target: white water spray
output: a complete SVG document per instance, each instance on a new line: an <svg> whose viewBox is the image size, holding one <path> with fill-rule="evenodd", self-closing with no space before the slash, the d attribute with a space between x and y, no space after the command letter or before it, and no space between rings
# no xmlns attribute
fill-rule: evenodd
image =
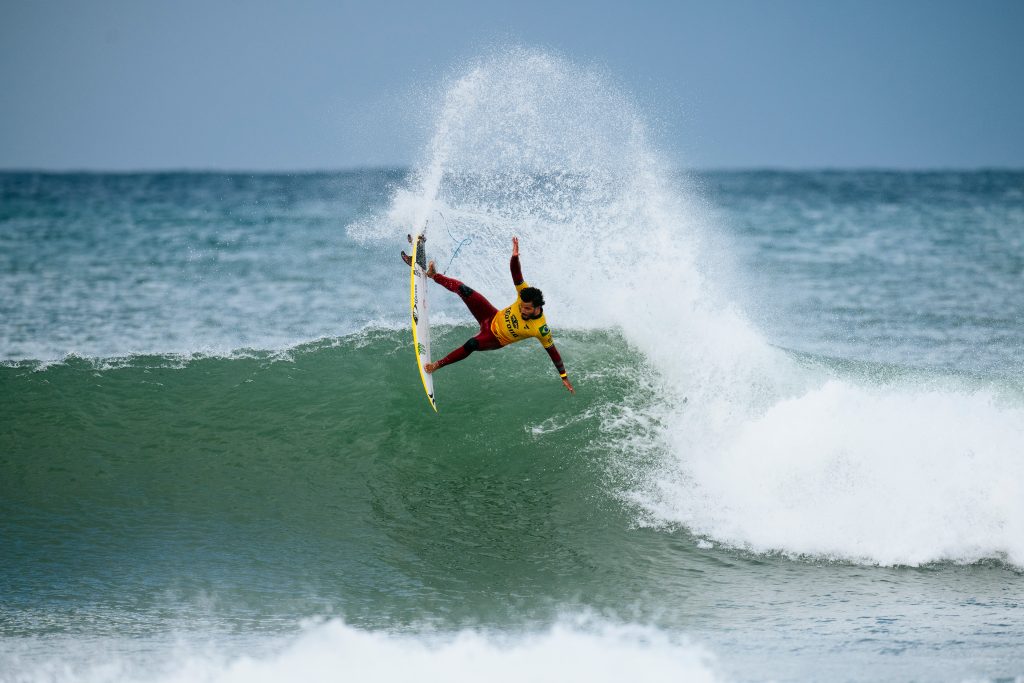
<svg viewBox="0 0 1024 683"><path fill-rule="evenodd" d="M453 274L501 303L512 291L506 266L511 235L521 236L525 277L546 292L548 318L556 334L566 327L619 330L657 372L659 401L642 409L663 424L659 441L645 446L663 452L663 466L644 475L645 485L627 494L655 524L683 524L693 532L732 546L885 564L915 564L946 559L965 562L994 556L1024 567L1024 407L1000 402L991 392L904 386L875 386L830 372L806 370L773 345L717 290L706 244L710 228L704 212L650 146L638 107L604 75L539 51L514 50L481 60L449 86L427 159L406 190L397 193L387 216L352 227L355 236L395 240L435 211L443 211L457 233L473 237L473 253L457 261ZM620 445L624 461L639 446L632 440Z"/></svg>

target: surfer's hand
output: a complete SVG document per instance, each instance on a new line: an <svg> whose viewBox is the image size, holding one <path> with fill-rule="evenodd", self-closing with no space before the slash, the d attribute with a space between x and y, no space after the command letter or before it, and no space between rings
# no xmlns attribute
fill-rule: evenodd
<svg viewBox="0 0 1024 683"><path fill-rule="evenodd" d="M575 393L574 387L567 378L560 378L563 384L571 394Z"/></svg>
<svg viewBox="0 0 1024 683"><path fill-rule="evenodd" d="M519 256L519 242L517 237L513 237L512 240L513 248L512 252L512 256L515 257Z"/></svg>
<svg viewBox="0 0 1024 683"><path fill-rule="evenodd" d="M432 361L431 363L427 363L424 367L425 372L428 374L432 374L437 368L437 363Z"/></svg>
<svg viewBox="0 0 1024 683"><path fill-rule="evenodd" d="M436 269L435 262L432 260L428 263L428 267L426 273L427 277L433 279L436 274Z"/></svg>

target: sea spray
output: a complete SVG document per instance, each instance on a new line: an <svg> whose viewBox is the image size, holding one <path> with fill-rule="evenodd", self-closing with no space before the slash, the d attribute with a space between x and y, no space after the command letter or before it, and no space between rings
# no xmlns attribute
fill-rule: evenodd
<svg viewBox="0 0 1024 683"><path fill-rule="evenodd" d="M388 213L353 225L349 233L361 239L396 239L412 223L442 212L459 233L473 236L474 249L458 262L454 274L502 304L511 290L505 265L511 236L520 235L525 276L545 291L556 342L559 328L616 329L645 357L656 373L656 398L634 411L647 434L651 417L662 427L654 440L623 439L618 468L643 468L631 478L644 483L621 494L645 511L640 518L656 524L678 523L728 545L881 564L1002 558L1024 566L1024 475L1024 421L1019 399L1000 402L966 389L940 392L914 385L877 386L829 369L809 369L773 345L721 291L706 243L715 230L699 200L677 182L648 139L640 110L608 76L540 51L516 49L478 60L449 84L425 162L406 187L396 191ZM653 453L660 454L661 466L650 467Z"/></svg>

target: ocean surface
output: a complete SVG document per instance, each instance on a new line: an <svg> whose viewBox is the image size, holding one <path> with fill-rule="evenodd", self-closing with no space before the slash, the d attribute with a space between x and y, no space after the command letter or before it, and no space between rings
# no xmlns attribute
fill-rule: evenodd
<svg viewBox="0 0 1024 683"><path fill-rule="evenodd" d="M1024 171L678 171L663 159L640 107L607 76L543 53L515 51L482 59L440 87L429 135L410 168L281 175L261 173L0 173L0 682L131 681L1019 681L1024 679ZM444 368L435 377L438 415L422 395L408 331L408 273L398 257L408 231L427 222L429 255L501 307L515 296L508 267L512 235L519 235L525 277L545 292L547 317L577 393L566 393L545 352L531 340ZM476 329L458 298L438 286L431 292L436 355L461 345Z"/></svg>

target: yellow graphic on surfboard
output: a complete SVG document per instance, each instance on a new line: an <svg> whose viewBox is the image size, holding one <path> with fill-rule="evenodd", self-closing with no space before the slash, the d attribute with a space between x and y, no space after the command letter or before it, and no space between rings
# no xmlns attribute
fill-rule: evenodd
<svg viewBox="0 0 1024 683"><path fill-rule="evenodd" d="M425 391L432 408L437 412L432 376L425 371L424 366L431 361L429 315L427 292L429 279L426 275L427 262L424 244L425 240L425 228L412 239L412 252L410 260L410 298L413 344L420 376Z"/></svg>

